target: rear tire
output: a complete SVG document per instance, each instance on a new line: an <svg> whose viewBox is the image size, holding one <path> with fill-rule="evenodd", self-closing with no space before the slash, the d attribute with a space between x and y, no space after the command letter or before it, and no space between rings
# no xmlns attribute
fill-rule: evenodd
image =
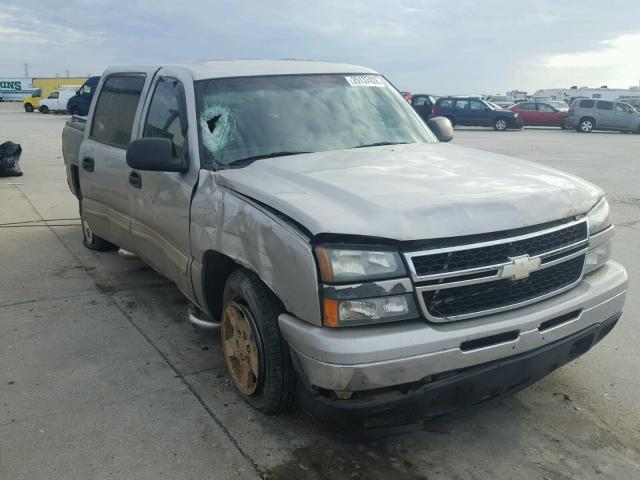
<svg viewBox="0 0 640 480"><path fill-rule="evenodd" d="M48 114L49 112L49 108L45 105L41 106L40 105L39 111L44 114Z"/></svg>
<svg viewBox="0 0 640 480"><path fill-rule="evenodd" d="M98 236L94 234L91 228L88 223L84 218L82 211L81 202L80 205L80 211L81 223L83 239L83 243L85 247L91 250L100 251L111 251L119 249L117 246Z"/></svg>
<svg viewBox="0 0 640 480"><path fill-rule="evenodd" d="M297 380L290 356L289 348L280 332L278 324L278 315L284 311L280 302L253 272L239 269L231 273L226 283L223 296L223 309L221 321L221 333L225 363L230 376L235 386L246 402L264 414L278 414L292 411L296 405L295 389ZM253 371L248 373L251 379L247 382L238 379L238 372L247 372L247 364ZM234 324L243 324L244 328L235 328ZM253 364L247 359L253 358ZM240 331L240 337L235 333ZM241 363L245 366L243 371Z"/></svg>
<svg viewBox="0 0 640 480"><path fill-rule="evenodd" d="M595 122L593 119L589 117L584 117L586 118L582 118L578 123L578 125L576 128L577 131L583 133L591 133L595 127Z"/></svg>
<svg viewBox="0 0 640 480"><path fill-rule="evenodd" d="M508 121L504 118L499 117L495 120L493 125L495 130L498 131L505 131L508 127Z"/></svg>

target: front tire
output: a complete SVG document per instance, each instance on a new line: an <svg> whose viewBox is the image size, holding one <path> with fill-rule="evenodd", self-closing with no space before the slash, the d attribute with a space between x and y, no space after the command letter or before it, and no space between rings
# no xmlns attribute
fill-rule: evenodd
<svg viewBox="0 0 640 480"><path fill-rule="evenodd" d="M592 118L584 118L579 121L577 128L576 128L578 132L585 133L591 133L595 127L595 124Z"/></svg>
<svg viewBox="0 0 640 480"><path fill-rule="evenodd" d="M506 119L502 118L497 118L494 122L494 129L497 131L505 131L508 127L508 123Z"/></svg>
<svg viewBox="0 0 640 480"><path fill-rule="evenodd" d="M80 207L80 212L82 231L83 239L83 243L85 247L91 250L100 251L112 251L117 249L117 246L98 236L93 233L93 231L85 219L83 214L81 204Z"/></svg>
<svg viewBox="0 0 640 480"><path fill-rule="evenodd" d="M296 376L291 360L288 347L281 334L278 325L278 315L284 311L279 301L254 273L239 268L230 275L225 285L221 323L221 333L225 363L231 379L245 401L264 414L274 414L292 411L295 407L295 394Z"/></svg>
<svg viewBox="0 0 640 480"><path fill-rule="evenodd" d="M25 112L30 113L34 111L34 109L33 105L29 104L25 104L24 106Z"/></svg>

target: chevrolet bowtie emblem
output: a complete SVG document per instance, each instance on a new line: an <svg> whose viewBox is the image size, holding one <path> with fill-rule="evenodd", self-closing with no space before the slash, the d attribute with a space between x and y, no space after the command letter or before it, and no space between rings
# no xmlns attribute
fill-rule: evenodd
<svg viewBox="0 0 640 480"><path fill-rule="evenodd" d="M533 272L539 269L541 261L540 257L531 259L528 255L521 255L523 256L510 257L511 263L504 266L500 273L500 278L517 280L526 278Z"/></svg>

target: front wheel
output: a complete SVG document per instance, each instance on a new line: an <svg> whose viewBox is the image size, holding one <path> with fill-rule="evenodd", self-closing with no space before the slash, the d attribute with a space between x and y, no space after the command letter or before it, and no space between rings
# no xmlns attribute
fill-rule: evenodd
<svg viewBox="0 0 640 480"><path fill-rule="evenodd" d="M284 413L293 410L295 403L295 392L296 376L291 360L288 347L281 334L278 325L278 315L284 311L279 301L254 273L239 268L231 274L226 282L223 298L223 309L221 319L221 332L223 352L226 366L233 383L245 401L258 410L266 414Z"/></svg>
<svg viewBox="0 0 640 480"><path fill-rule="evenodd" d="M45 105L44 105L39 108L39 111L44 114L48 114L49 112L49 108Z"/></svg>
<svg viewBox="0 0 640 480"><path fill-rule="evenodd" d="M594 123L592 119L588 118L585 118L580 121L577 128L578 131L584 133L590 133L592 132L594 127Z"/></svg>
<svg viewBox="0 0 640 480"><path fill-rule="evenodd" d="M503 131L507 129L508 125L508 123L506 119L502 118L499 118L494 121L494 129L497 131Z"/></svg>
<svg viewBox="0 0 640 480"><path fill-rule="evenodd" d="M25 112L30 113L34 111L34 109L33 105L29 104L25 104L24 106Z"/></svg>

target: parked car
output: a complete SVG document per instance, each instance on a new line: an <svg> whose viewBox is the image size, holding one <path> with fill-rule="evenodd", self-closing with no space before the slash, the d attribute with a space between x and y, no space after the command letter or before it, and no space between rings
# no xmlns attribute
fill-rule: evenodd
<svg viewBox="0 0 640 480"><path fill-rule="evenodd" d="M577 99L572 104L567 114L567 122L579 132L589 133L595 130L617 130L623 132L631 132L640 133L640 113L626 103L591 99Z"/></svg>
<svg viewBox="0 0 640 480"><path fill-rule="evenodd" d="M88 113L94 93L100 79L99 75L98 76L90 77L76 92L77 93L68 100L66 108L71 115L77 115L86 116Z"/></svg>
<svg viewBox="0 0 640 480"><path fill-rule="evenodd" d="M449 119L453 125L486 126L493 126L495 130L502 131L508 129L522 129L523 123L517 113L502 109L497 109L491 106L485 101L477 97L455 97L449 96L439 98L436 103L432 112L432 116L443 116Z"/></svg>
<svg viewBox="0 0 640 480"><path fill-rule="evenodd" d="M100 81L88 118L74 117L64 126L62 142L69 186L79 202L84 245L93 250L127 249L174 282L193 304L191 320L198 325L219 325L223 356L233 384L246 401L264 414L288 411L297 403L317 418L348 429L399 427L437 418L513 394L589 350L613 328L622 312L628 280L624 267L609 259L613 229L604 192L592 184L546 166L446 143L454 132L444 117L423 121L384 77L367 68L333 63L296 61L221 61L107 69Z"/></svg>
<svg viewBox="0 0 640 480"><path fill-rule="evenodd" d="M25 112L29 113L39 109L41 100L47 99L52 92L57 90L68 89L77 90L86 80L86 78L78 77L57 77L55 78L32 78L32 85L33 89L30 96L23 98L23 105Z"/></svg>
<svg viewBox="0 0 640 480"><path fill-rule="evenodd" d="M414 109L420 116L425 121L432 117L432 110L438 97L428 94L414 94L411 99L411 103Z"/></svg>
<svg viewBox="0 0 640 480"><path fill-rule="evenodd" d="M514 105L508 109L511 111L516 112L523 121L525 126L558 126L564 129L565 128L564 117L564 113L552 105L548 102L525 102Z"/></svg>
<svg viewBox="0 0 640 480"><path fill-rule="evenodd" d="M71 88L63 89L52 91L47 98L40 101L39 112L46 114L50 112L66 112L67 104L68 100L75 95L75 89Z"/></svg>

